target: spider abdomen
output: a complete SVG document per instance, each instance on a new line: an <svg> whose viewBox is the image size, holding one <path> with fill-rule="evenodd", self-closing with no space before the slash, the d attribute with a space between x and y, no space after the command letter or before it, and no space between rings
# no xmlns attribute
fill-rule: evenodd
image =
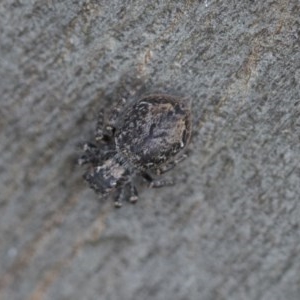
<svg viewBox="0 0 300 300"><path fill-rule="evenodd" d="M141 170L146 169L152 169L160 166L173 158L188 144L191 134L191 119L190 102L186 100L166 95L152 95L141 99L129 108L117 124L117 130L115 135L115 139L117 150L124 158L136 168Z"/></svg>

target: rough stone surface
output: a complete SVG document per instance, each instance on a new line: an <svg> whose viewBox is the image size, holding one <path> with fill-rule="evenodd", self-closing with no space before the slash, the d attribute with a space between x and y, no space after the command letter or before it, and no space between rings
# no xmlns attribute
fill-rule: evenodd
<svg viewBox="0 0 300 300"><path fill-rule="evenodd" d="M298 300L300 296L300 202L300 141L300 42L300 5L298 0L234 1L180 1L114 0L110 1L66 0L5 0L0 2L0 131L0 206L0 300L129 299L230 300ZM110 201L103 202L86 186L81 177L83 170L74 165L76 143L91 136L97 111L103 107L109 109L122 96L133 98L150 92L166 92L193 97L194 129L191 157L173 171L172 176L183 178L175 187L158 190L140 189L140 203L116 210Z"/></svg>

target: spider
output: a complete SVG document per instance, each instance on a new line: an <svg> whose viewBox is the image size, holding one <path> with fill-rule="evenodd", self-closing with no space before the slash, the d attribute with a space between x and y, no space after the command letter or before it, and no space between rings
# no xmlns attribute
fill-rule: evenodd
<svg viewBox="0 0 300 300"><path fill-rule="evenodd" d="M170 170L187 157L183 151L189 142L192 128L191 119L191 102L186 99L163 94L155 94L141 98L130 105L126 105L126 100L122 98L112 111L109 120L105 125L103 112L98 116L94 141L82 144L84 154L78 160L79 165L90 164L83 177L94 191L105 196L113 192L115 193L115 207L121 207L124 199L134 204L138 199L138 195L134 180L137 175L142 176L152 188L174 185L175 181L168 179L155 179L152 175L160 175Z"/></svg>

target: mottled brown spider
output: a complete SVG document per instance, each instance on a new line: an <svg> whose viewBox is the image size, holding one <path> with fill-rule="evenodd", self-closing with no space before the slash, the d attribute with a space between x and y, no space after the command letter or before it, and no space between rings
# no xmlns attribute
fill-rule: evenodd
<svg viewBox="0 0 300 300"><path fill-rule="evenodd" d="M105 126L103 113L99 113L96 129L95 142L82 144L84 153L78 160L79 165L86 164L90 165L83 177L94 191L103 195L116 191L115 206L120 207L124 198L128 198L130 202L135 203L139 197L134 182L135 175L140 175L148 182L150 187L156 188L175 184L173 180L166 180L154 179L153 175L160 175L170 170L187 157L182 151L188 144L191 134L191 105L189 99L160 94L145 97L126 107L126 102L123 98L112 112L107 124Z"/></svg>

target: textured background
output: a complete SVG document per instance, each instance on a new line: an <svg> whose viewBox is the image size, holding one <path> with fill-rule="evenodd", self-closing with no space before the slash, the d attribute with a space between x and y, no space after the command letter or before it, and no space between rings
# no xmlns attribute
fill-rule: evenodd
<svg viewBox="0 0 300 300"><path fill-rule="evenodd" d="M122 299L207 300L229 299L298 300L300 296L300 203L300 142L299 96L300 84L300 5L298 0L236 1L179 1L115 0L111 1L51 0L5 0L0 2L0 93L1 97L0 124L0 300ZM194 132L191 157L169 175L186 178L175 187L156 190L141 189L138 205L125 205L119 210L114 209L112 201L100 201L81 179L84 170L74 165L76 143L91 136L97 111L103 107L110 108L121 95L131 99L155 91L191 96L193 100Z"/></svg>

